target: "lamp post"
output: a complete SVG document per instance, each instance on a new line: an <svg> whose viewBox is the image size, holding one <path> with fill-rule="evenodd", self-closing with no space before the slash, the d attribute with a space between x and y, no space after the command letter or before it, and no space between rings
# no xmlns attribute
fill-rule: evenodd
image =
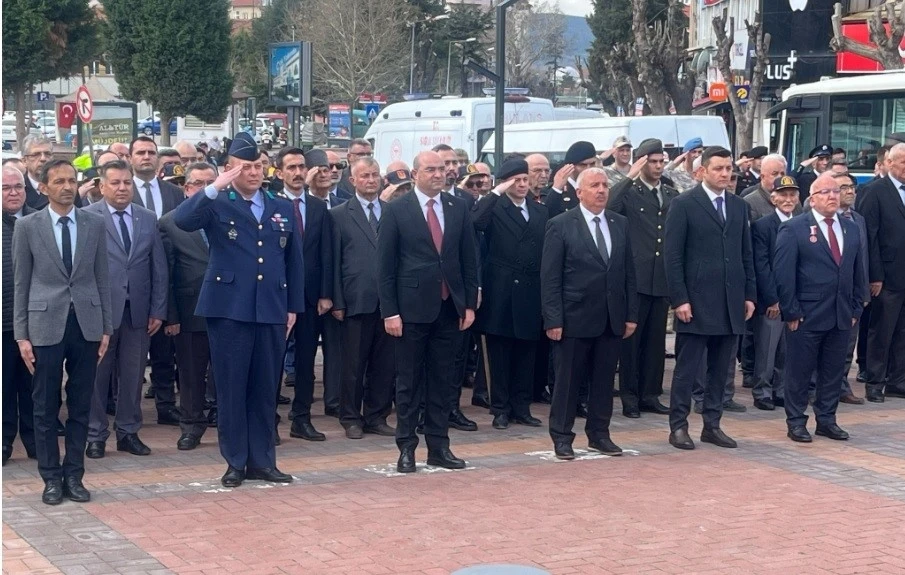
<svg viewBox="0 0 905 575"><path fill-rule="evenodd" d="M409 94L413 94L414 70L414 59L415 37L415 29L417 24L437 21L449 18L449 14L441 14L436 16L427 18L426 20L415 21L407 23L412 28L410 56L410 75Z"/></svg>
<svg viewBox="0 0 905 575"><path fill-rule="evenodd" d="M449 41L448 46L448 60L447 69L446 88L445 93L449 95L450 85L451 56L451 48L453 44L461 45L466 43L475 42L477 38L471 37L463 40L455 40Z"/></svg>
<svg viewBox="0 0 905 575"><path fill-rule="evenodd" d="M494 165L498 175L501 169L503 156L503 137L505 93L505 43L506 9L519 0L502 0L496 6L496 37L495 41L496 55L496 74L498 79L495 89L495 96Z"/></svg>

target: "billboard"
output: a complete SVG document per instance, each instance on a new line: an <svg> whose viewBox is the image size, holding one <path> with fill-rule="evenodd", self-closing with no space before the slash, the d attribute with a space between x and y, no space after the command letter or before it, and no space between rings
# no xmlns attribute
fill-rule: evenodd
<svg viewBox="0 0 905 575"><path fill-rule="evenodd" d="M307 42L290 42L269 44L268 86L269 90L269 99L271 104L282 106L310 106L311 94L311 44Z"/></svg>
<svg viewBox="0 0 905 575"><path fill-rule="evenodd" d="M337 103L328 104L328 138L352 138L351 121L351 107L349 104Z"/></svg>

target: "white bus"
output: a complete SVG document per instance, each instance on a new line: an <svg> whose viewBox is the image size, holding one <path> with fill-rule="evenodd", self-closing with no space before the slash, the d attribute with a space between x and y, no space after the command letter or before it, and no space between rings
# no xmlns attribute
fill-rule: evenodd
<svg viewBox="0 0 905 575"><path fill-rule="evenodd" d="M850 171L862 182L872 177L878 148L883 146L889 133L905 131L905 71L893 71L884 73L824 80L819 82L792 86L783 92L783 102L772 108L767 114L778 118L778 138L772 148L788 158L791 171L818 145L826 144L846 150Z"/></svg>

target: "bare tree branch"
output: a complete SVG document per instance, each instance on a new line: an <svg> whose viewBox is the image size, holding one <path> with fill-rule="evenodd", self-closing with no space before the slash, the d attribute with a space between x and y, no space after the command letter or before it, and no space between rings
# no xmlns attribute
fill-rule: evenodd
<svg viewBox="0 0 905 575"><path fill-rule="evenodd" d="M836 2L832 19L834 36L830 42L830 47L837 52L846 52L861 56L880 63L885 70L901 69L905 68L899 48L905 35L905 0L898 0L879 5L867 20L871 44L858 41L844 36L842 32L842 4ZM891 26L888 33L884 24L884 11L886 22Z"/></svg>

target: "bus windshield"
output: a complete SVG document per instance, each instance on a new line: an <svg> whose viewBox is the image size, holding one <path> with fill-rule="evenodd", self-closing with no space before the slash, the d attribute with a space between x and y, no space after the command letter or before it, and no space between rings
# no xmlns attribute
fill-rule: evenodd
<svg viewBox="0 0 905 575"><path fill-rule="evenodd" d="M877 151L883 144L890 133L905 131L905 92L897 94L893 93L881 94L863 94L832 97L830 101L830 144L835 148L846 149L850 168L873 170L876 161Z"/></svg>

